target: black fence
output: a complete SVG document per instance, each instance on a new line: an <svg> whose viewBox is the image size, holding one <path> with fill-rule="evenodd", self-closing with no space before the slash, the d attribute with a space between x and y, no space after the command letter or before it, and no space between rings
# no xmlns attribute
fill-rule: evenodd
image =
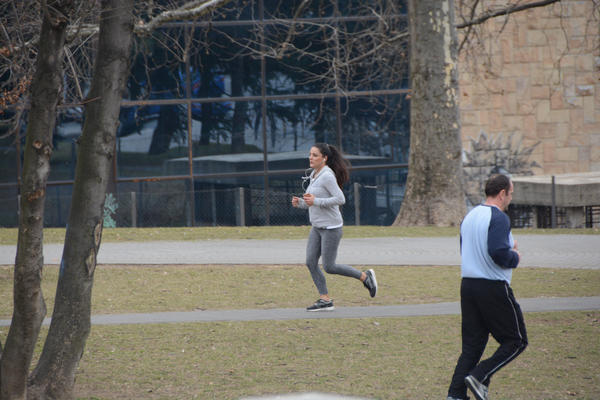
<svg viewBox="0 0 600 400"><path fill-rule="evenodd" d="M294 208L291 203L292 193L285 191L255 189L243 187L234 188L212 188L204 190L126 191L108 194L105 201L104 222L105 227L169 227L192 226L251 226L274 225L308 225L308 210ZM345 190L346 202L341 208L345 223L351 225L390 225L394 220L400 208L404 189L404 184L370 185L354 183ZM71 202L72 190L70 186L54 186L48 188L45 205L44 218L46 227L66 227ZM18 223L18 196L0 198L0 227L16 227Z"/></svg>

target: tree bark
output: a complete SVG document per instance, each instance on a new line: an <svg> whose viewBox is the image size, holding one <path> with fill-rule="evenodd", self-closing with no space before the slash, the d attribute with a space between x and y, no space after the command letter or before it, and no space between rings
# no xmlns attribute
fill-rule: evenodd
<svg viewBox="0 0 600 400"><path fill-rule="evenodd" d="M439 226L452 226L459 225L466 211L464 195L462 188L462 173L460 127L458 100L457 53L457 37L454 22L454 0L409 0L409 23L411 38L410 74L412 87L411 108L411 122L409 168L404 199L398 216L393 225L414 226L434 225Z"/></svg>
<svg viewBox="0 0 600 400"><path fill-rule="evenodd" d="M39 362L32 376L28 399L73 399L73 388L76 369L83 354L86 341L90 331L91 297L96 260L102 233L103 209L107 185L109 181L121 100L129 70L133 25L133 0L102 0L100 22L99 39L93 80L86 109L86 116L80 141L73 194L51 325Z"/></svg>
<svg viewBox="0 0 600 400"><path fill-rule="evenodd" d="M20 206L18 241L14 275L14 304L13 315L7 339L0 362L0 399L24 399L27 394L27 381L33 353L41 325L46 313L46 308L41 288L41 283L43 264L43 221L47 179L50 171L50 159L52 152L52 135L55 123L57 105L62 85L62 70L63 52L69 15L72 7L72 1L53 1L43 6L39 50L36 69L31 86L31 105L26 133L23 170L20 191L21 195Z"/></svg>

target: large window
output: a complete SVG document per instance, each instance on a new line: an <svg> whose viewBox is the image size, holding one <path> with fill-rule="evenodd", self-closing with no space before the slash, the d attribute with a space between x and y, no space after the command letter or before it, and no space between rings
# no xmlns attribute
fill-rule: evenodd
<svg viewBox="0 0 600 400"><path fill-rule="evenodd" d="M408 156L409 125L407 23L403 2L392 0L323 0L307 2L300 0L236 0L215 12L210 21L171 21L148 36L136 38L131 73L123 99L117 136L114 180L117 226L179 225L292 224L309 223L305 213L290 208L288 197L301 191L301 177L308 166L307 156L312 143L325 142L339 146L352 162L351 183L344 188L348 200L343 213L349 223L387 224L393 220L402 199ZM84 109L66 104L58 117L50 183L73 181L77 155L76 139L81 133ZM56 203L69 192L63 186L52 192L55 215L47 219L57 226L64 224L65 210ZM0 148L7 156L2 163L18 164L15 148L1 141ZM0 173L0 182L15 182L16 173Z"/></svg>

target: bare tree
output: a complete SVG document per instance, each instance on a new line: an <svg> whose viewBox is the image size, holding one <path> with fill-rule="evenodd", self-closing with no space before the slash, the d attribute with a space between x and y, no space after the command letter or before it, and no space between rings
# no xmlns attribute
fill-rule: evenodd
<svg viewBox="0 0 600 400"><path fill-rule="evenodd" d="M411 0L409 4L409 18L411 42L411 131L409 168L404 199L395 225L422 225L453 226L459 224L465 212L465 201L462 189L462 176L459 107L458 103L457 40L454 19L454 2L450 0L443 1L431 0Z"/></svg>
<svg viewBox="0 0 600 400"><path fill-rule="evenodd" d="M24 170L21 188L21 213L19 217L19 234L14 276L14 303L13 316L7 339L0 360L0 399L22 399L26 397L26 387L30 364L40 328L46 312L41 286L43 262L42 244L43 239L44 201L52 151L52 136L62 79L62 57L68 24L73 5L73 1L54 1L42 6L42 24L40 34L40 44L36 71L32 81L30 121L27 127L27 139L24 151ZM22 74L14 66L16 75ZM19 76L17 80L27 79Z"/></svg>
<svg viewBox="0 0 600 400"><path fill-rule="evenodd" d="M103 0L100 18L98 46L94 75L86 106L86 118L82 134L79 140L79 154L65 244L51 325L40 359L31 379L28 397L43 399L72 399L76 370L82 355L90 329L91 297L96 260L101 240L105 195L114 156L115 138L122 94L129 71L131 45L133 34L133 0Z"/></svg>
<svg viewBox="0 0 600 400"><path fill-rule="evenodd" d="M75 372L82 355L90 328L91 296L96 259L102 232L102 216L106 189L114 154L114 144L123 89L128 76L134 25L133 0L102 0L98 30L82 25L87 35L98 35L98 50L91 87L86 100L86 118L81 138L72 205L51 327L39 362L27 387L28 376L34 348L46 310L41 290L43 221L43 210L57 104L63 93L63 53L69 32L77 36L68 24L77 10L88 9L89 3L66 1L41 2L42 27L39 36L29 29L18 45L10 44L0 48L2 56L25 57L32 48L37 48L37 62L31 86L31 103L26 135L25 159L21 184L21 210L15 274L13 318L5 347L0 346L0 399L72 399ZM3 102L23 106L26 100L19 97L29 92L19 84L32 72L12 65L4 71ZM204 3L219 4L217 0L201 2L189 2L183 13L197 14ZM76 84L78 95L84 95L80 85ZM11 2L17 12L26 12L21 9ZM67 60L75 72L72 60Z"/></svg>

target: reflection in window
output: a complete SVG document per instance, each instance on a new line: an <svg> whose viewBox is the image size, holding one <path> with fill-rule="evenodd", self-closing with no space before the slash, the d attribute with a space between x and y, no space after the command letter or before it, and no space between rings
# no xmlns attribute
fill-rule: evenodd
<svg viewBox="0 0 600 400"><path fill-rule="evenodd" d="M178 28L167 28L155 30L150 38L136 38L135 45L135 55L132 62L131 73L127 85L126 98L134 100L151 100L180 98L185 96L186 90L185 63L180 62L183 58L181 53L186 46L185 30Z"/></svg>
<svg viewBox="0 0 600 400"><path fill-rule="evenodd" d="M350 154L374 156L383 158L390 162L407 162L408 155L409 135L408 103L404 95L375 97L343 98L341 102L342 122L342 140L344 151Z"/></svg>
<svg viewBox="0 0 600 400"><path fill-rule="evenodd" d="M82 132L83 122L83 108L79 107L59 111L55 127L53 138L53 150L50 162L51 166L49 180L50 181L72 180L75 176L75 172L77 157L77 147L76 142Z"/></svg>
<svg viewBox="0 0 600 400"><path fill-rule="evenodd" d="M308 100L291 100L271 101L267 102L267 113L269 152L294 152L300 150L307 154L311 146L316 142L336 143L336 120L334 99L312 99Z"/></svg>
<svg viewBox="0 0 600 400"><path fill-rule="evenodd" d="M171 170L169 160L176 158L184 158L188 156L187 105L173 105L137 106L121 108L120 124L117 134L117 155L119 176L124 177L175 175L189 173L189 169L179 170Z"/></svg>
<svg viewBox="0 0 600 400"><path fill-rule="evenodd" d="M263 166L261 108L260 102L237 101L237 102L224 101L212 103L193 103L192 123L193 163L194 174L257 171L263 170Z"/></svg>

